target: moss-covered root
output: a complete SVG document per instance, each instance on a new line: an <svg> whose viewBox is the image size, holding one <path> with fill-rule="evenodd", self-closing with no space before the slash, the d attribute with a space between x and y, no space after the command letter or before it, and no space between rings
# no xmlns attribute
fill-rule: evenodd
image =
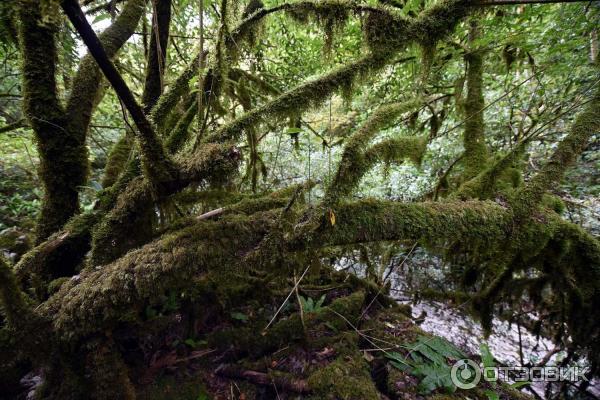
<svg viewBox="0 0 600 400"><path fill-rule="evenodd" d="M87 354L86 359L86 376L89 377L90 389L89 398L96 400L112 400L116 399L125 400L133 400L136 398L134 388L128 375L128 369L121 357L119 351L111 340L105 339L100 339L89 344L90 350Z"/></svg>

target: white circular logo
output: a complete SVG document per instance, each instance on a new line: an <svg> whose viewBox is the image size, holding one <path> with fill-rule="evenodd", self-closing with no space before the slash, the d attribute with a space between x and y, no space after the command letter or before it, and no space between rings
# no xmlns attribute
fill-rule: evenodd
<svg viewBox="0 0 600 400"><path fill-rule="evenodd" d="M456 362L451 369L451 379L454 385L458 388L466 390L476 387L481 378L482 373L478 364L471 360L467 359L463 359Z"/></svg>

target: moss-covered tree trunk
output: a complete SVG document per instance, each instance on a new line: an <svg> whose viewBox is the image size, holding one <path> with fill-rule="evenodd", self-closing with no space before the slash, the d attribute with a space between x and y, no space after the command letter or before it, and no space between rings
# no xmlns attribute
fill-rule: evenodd
<svg viewBox="0 0 600 400"><path fill-rule="evenodd" d="M35 132L40 156L39 174L44 187L44 195L41 212L37 228L37 239L41 241L60 228L71 217L79 211L78 186L85 184L87 169L87 151L80 138L67 130L67 118L58 97L57 89L55 63L57 58L56 39L56 26L51 22L43 22L40 1L24 0L18 4L20 45L23 63L23 95L25 112Z"/></svg>
<svg viewBox="0 0 600 400"><path fill-rule="evenodd" d="M480 27L476 19L470 20L469 41L469 46L464 57L467 66L466 79L467 93L464 105L464 143L465 151L463 159L464 167L464 179L467 180L472 178L484 170L489 155L485 139L484 110L485 105L483 91L484 51L476 45L476 40L481 36L480 31Z"/></svg>
<svg viewBox="0 0 600 400"><path fill-rule="evenodd" d="M20 50L23 62L23 96L25 113L35 133L40 160L39 174L44 188L44 193L41 212L37 226L37 241L41 242L58 230L72 217L79 212L79 190L87 183L88 165L88 156L86 144L87 133L92 113L99 100L102 75L93 57L87 55L82 60L74 80L65 107L60 102L56 78L56 66L57 56L56 39L58 15L52 15L57 9L43 8L43 4L37 1L23 0L16 3L20 22L19 26ZM99 36L109 57L113 57L134 31L145 7L145 0L129 0L116 21Z"/></svg>

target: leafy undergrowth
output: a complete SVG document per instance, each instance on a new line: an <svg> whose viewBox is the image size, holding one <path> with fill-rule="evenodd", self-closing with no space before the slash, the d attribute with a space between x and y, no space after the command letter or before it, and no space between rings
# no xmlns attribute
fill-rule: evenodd
<svg viewBox="0 0 600 400"><path fill-rule="evenodd" d="M317 276L307 277L296 291L292 280L286 281L289 292L276 291L283 285L270 277L230 275L206 280L199 285L196 299L193 294L165 296L164 303L146 309L147 321L138 328L139 335L129 330L119 336L128 365L135 365L133 379L137 384L138 398L151 400L166 399L196 400L207 399L335 399L351 400L392 399L505 399L528 398L510 387L480 387L470 390L457 390L450 378L451 365L467 356L443 339L431 336L420 330L412 321L409 308L395 303L368 282L330 270L322 270Z"/></svg>

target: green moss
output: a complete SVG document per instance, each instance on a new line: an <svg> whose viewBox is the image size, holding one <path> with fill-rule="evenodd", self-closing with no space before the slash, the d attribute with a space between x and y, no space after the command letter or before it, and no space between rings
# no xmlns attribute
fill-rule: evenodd
<svg viewBox="0 0 600 400"><path fill-rule="evenodd" d="M136 398L134 387L129 379L127 367L122 360L118 351L109 340L98 340L90 343L86 359L86 375L90 382L90 398L101 400L117 399L132 400Z"/></svg>
<svg viewBox="0 0 600 400"><path fill-rule="evenodd" d="M352 6L350 2L343 0L339 1L335 1L312 2L300 2L294 7L287 10L288 15L299 22L305 24L313 20L318 24L322 26L324 30L324 51L327 56L330 53L335 33L339 31L344 25L348 17L349 12Z"/></svg>
<svg viewBox="0 0 600 400"><path fill-rule="evenodd" d="M337 68L332 71L321 76L316 77L277 97L273 100L244 114L240 117L222 127L204 141L209 142L220 142L240 138L247 128L253 126L267 118L272 122L286 120L291 112L297 114L315 107L323 103L331 93L340 88L350 85L357 76L376 71L385 65L382 58L369 54L356 61L344 66Z"/></svg>
<svg viewBox="0 0 600 400"><path fill-rule="evenodd" d="M253 249L273 224L273 216L268 213L258 213L249 218L232 215L217 222L205 221L164 236L163 238L128 253L115 262L106 265L100 269L91 268L82 270L79 279L69 281L61 286L60 291L41 306L42 315L53 316L56 328L61 335L68 338L109 328L123 319L130 319L143 310L146 301L154 301L162 296L169 290L183 289L195 283L192 278L202 276L207 270L220 268L224 265L236 263L240 249Z"/></svg>
<svg viewBox="0 0 600 400"><path fill-rule="evenodd" d="M541 201L542 206L554 211L559 215L563 213L566 207L564 203L560 197L554 195L548 194L544 194Z"/></svg>
<svg viewBox="0 0 600 400"><path fill-rule="evenodd" d="M489 155L485 140L485 135L484 114L485 104L483 94L483 51L472 47L469 52L465 55L465 59L467 66L466 78L467 94L464 104L465 120L465 125L463 137L463 142L465 150L462 162L464 166L463 179L467 180L477 175L485 169ZM479 28L476 20L472 19L470 24L469 41L472 45L479 36Z"/></svg>
<svg viewBox="0 0 600 400"><path fill-rule="evenodd" d="M198 106L197 101L192 101L191 105L190 105L174 127L165 144L168 151L172 154L176 153L177 150L181 149L188 139L190 126L198 112Z"/></svg>
<svg viewBox="0 0 600 400"><path fill-rule="evenodd" d="M498 159L493 162L489 162L490 165L473 178L463 183L455 192L451 193L450 198L458 198L463 200L476 198L483 199L492 199L497 192L511 193L513 189L521 187L523 182L520 164L528 142L524 140L508 153L504 156Z"/></svg>
<svg viewBox="0 0 600 400"><path fill-rule="evenodd" d="M369 367L357 347L358 335L354 334L349 334L342 337L335 347L341 354L338 358L324 367L319 368L308 377L307 382L316 399L372 400L377 400L380 398L371 376Z"/></svg>
<svg viewBox="0 0 600 400"><path fill-rule="evenodd" d="M3 313L11 326L17 328L24 325L22 320L26 318L30 311L24 296L17 283L17 281L12 270L6 262L3 257L0 257L0 297Z"/></svg>
<svg viewBox="0 0 600 400"><path fill-rule="evenodd" d="M63 278L58 278L50 282L48 286L48 294L51 295L55 293L59 290L61 285L68 281L71 278L65 277L61 277Z"/></svg>
<svg viewBox="0 0 600 400"><path fill-rule="evenodd" d="M138 178L132 182L118 198L114 207L100 222L94 229L92 237L92 245L91 262L96 265L102 265L114 260L129 250L146 242L152 237L154 217L152 195L150 186L145 180Z"/></svg>
<svg viewBox="0 0 600 400"><path fill-rule="evenodd" d="M164 127L167 120L183 95L188 93L190 89L189 83L196 73L198 68L200 54L198 53L187 67L172 83L168 91L160 97L150 113L150 117L161 133L165 131Z"/></svg>
<svg viewBox="0 0 600 400"><path fill-rule="evenodd" d="M399 11L393 8L381 8L370 13L365 24L365 34L367 43L373 52L392 53L402 49L413 41L427 47L433 47L437 41L442 39L453 30L455 26L471 12L472 0L446 0L437 2L418 15L415 19L409 19L402 16Z"/></svg>
<svg viewBox="0 0 600 400"><path fill-rule="evenodd" d="M35 134L40 157L39 174L44 187L44 195L37 230L37 241L41 242L65 223L68 219L79 211L77 185L84 183L87 161L85 151L76 140L72 140L66 129L67 119L58 97L55 75L56 67L53 61L57 58L57 52L55 39L56 29L55 25L42 23L42 13L40 4L35 1L21 1L18 8L19 28L19 36L23 73L23 101L24 111Z"/></svg>
<svg viewBox="0 0 600 400"><path fill-rule="evenodd" d="M88 157L86 143L86 135L92 112L96 104L102 76L95 62L91 56L84 57L73 83L67 106L64 110L58 98L56 83L56 67L54 61L57 57L56 42L56 28L52 21L44 20L43 4L35 1L26 0L19 3L19 30L20 44L23 62L23 92L25 112L35 133L40 157L39 173L44 187L44 195L38 227L37 240L39 244L54 232L59 230L71 217L79 212L78 189L86 182L88 170ZM108 55L113 57L116 52L132 34L142 14L145 2L141 0L128 1L120 16L100 37Z"/></svg>
<svg viewBox="0 0 600 400"><path fill-rule="evenodd" d="M600 129L600 90L596 89L586 107L576 118L570 129L569 134L560 143L550 159L525 187L518 192L512 205L519 218L524 218L532 212L539 204L545 192L561 181L567 168L573 164L587 145L592 135Z"/></svg>
<svg viewBox="0 0 600 400"><path fill-rule="evenodd" d="M85 255L89 251L91 242L91 231L93 226L99 219L99 214L95 212L89 212L74 217L65 225L65 229L53 235L30 251L15 265L15 272L20 283L24 287L30 286L34 287L40 285L34 285L34 280L40 280L45 284L60 277L72 276L78 271ZM43 300L47 295L45 289L35 295Z"/></svg>
<svg viewBox="0 0 600 400"><path fill-rule="evenodd" d="M365 173L380 161L388 163L393 162L399 162L408 157L419 164L426 145L426 139L408 137L387 140L373 146L365 151L364 149L378 132L389 125L402 114L413 110L422 104L423 100L417 99L410 101L385 105L378 108L373 114L351 137L344 149L335 177L327 189L326 198L330 204L334 204L341 198L350 194Z"/></svg>
<svg viewBox="0 0 600 400"><path fill-rule="evenodd" d="M104 175L102 181L102 187L107 188L113 185L126 167L127 163L130 158L130 154L133 146L133 142L129 135L124 135L118 140L110 151L104 172Z"/></svg>

